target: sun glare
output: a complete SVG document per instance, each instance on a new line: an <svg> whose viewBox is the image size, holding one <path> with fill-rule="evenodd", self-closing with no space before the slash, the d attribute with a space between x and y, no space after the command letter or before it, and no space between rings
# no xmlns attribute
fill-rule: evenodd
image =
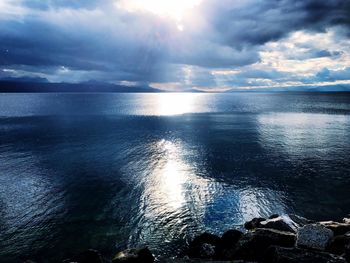
<svg viewBox="0 0 350 263"><path fill-rule="evenodd" d="M176 20L179 22L185 15L189 10L200 4L201 0L122 0L117 2L117 6L120 8L125 9L131 12L138 11L144 11L152 13L159 16L168 17Z"/></svg>

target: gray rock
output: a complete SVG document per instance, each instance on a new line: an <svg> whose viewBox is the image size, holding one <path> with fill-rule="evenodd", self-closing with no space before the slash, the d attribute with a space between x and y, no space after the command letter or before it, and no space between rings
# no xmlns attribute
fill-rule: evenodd
<svg viewBox="0 0 350 263"><path fill-rule="evenodd" d="M199 253L200 258L206 259L210 259L214 257L215 253L215 246L211 244L205 243L200 246Z"/></svg>
<svg viewBox="0 0 350 263"><path fill-rule="evenodd" d="M113 258L112 263L152 263L154 262L154 258L152 254L148 248L144 248L140 249L128 249L120 252L116 254L117 255Z"/></svg>
<svg viewBox="0 0 350 263"><path fill-rule="evenodd" d="M309 250L297 248L287 248L272 246L267 251L263 258L262 262L271 263L344 263L346 262L344 258L328 253Z"/></svg>
<svg viewBox="0 0 350 263"><path fill-rule="evenodd" d="M269 219L273 219L279 217L279 215L277 214L272 214L269 218Z"/></svg>
<svg viewBox="0 0 350 263"><path fill-rule="evenodd" d="M288 232L284 232L276 230L270 229L256 229L256 231L245 234L238 242L235 249L228 259L237 259L255 261L259 261L262 257L267 249L269 247L273 245L287 247L293 247L295 243L295 234Z"/></svg>
<svg viewBox="0 0 350 263"><path fill-rule="evenodd" d="M348 246L350 246L350 235L338 235L340 236L335 236L331 241L327 248L327 251L331 253L341 255L345 253L347 245Z"/></svg>
<svg viewBox="0 0 350 263"><path fill-rule="evenodd" d="M308 224L310 225L305 225L305 226L298 229L297 236L297 246L303 248L315 249L320 250L325 250L332 239L333 237L333 232L322 225L318 224Z"/></svg>
<svg viewBox="0 0 350 263"><path fill-rule="evenodd" d="M253 218L252 220L245 223L244 225L245 229L250 230L252 230L259 227L260 226L260 222L267 220L264 218Z"/></svg>
<svg viewBox="0 0 350 263"><path fill-rule="evenodd" d="M341 223L332 221L324 221L319 223L321 224L327 228L333 231L334 233L334 235L343 235L350 231L350 224L345 223Z"/></svg>
<svg viewBox="0 0 350 263"><path fill-rule="evenodd" d="M262 228L264 228L273 229L281 231L286 231L295 233L298 227L298 225L293 222L290 217L286 215L287 216L280 216L260 222L259 226L257 227Z"/></svg>
<svg viewBox="0 0 350 263"><path fill-rule="evenodd" d="M311 220L308 219L294 214L288 214L289 218L299 226L297 227L301 227L305 225L315 223L315 221Z"/></svg>
<svg viewBox="0 0 350 263"><path fill-rule="evenodd" d="M243 235L243 233L237 230L233 229L225 232L222 236L219 243L216 248L216 254L215 258L221 260L225 260L229 257L226 255L231 255L233 250L235 249L236 245L239 240Z"/></svg>
<svg viewBox="0 0 350 263"><path fill-rule="evenodd" d="M201 252L203 244L209 244L215 247L219 244L221 238L213 234L208 233L204 233L200 235L194 238L194 239L189 245L188 253L187 253L190 258L201 258Z"/></svg>
<svg viewBox="0 0 350 263"><path fill-rule="evenodd" d="M345 246L345 258L349 263L350 261L350 245L346 245L348 246Z"/></svg>

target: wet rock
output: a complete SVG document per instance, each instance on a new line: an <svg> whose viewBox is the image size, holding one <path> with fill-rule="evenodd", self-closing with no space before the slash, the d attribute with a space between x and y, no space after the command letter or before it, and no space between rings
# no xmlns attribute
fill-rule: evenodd
<svg viewBox="0 0 350 263"><path fill-rule="evenodd" d="M230 246L235 245L238 241L243 235L243 234L241 231L233 229L234 230L229 230L225 232L222 236L220 240L220 245L223 246Z"/></svg>
<svg viewBox="0 0 350 263"><path fill-rule="evenodd" d="M348 224L350 224L350 218L343 218L343 223Z"/></svg>
<svg viewBox="0 0 350 263"><path fill-rule="evenodd" d="M334 235L343 235L350 231L350 224L345 223L341 223L332 221L324 221L319 223L321 224L327 228L333 231Z"/></svg>
<svg viewBox="0 0 350 263"><path fill-rule="evenodd" d="M322 225L318 224L308 224L310 225L306 225L303 227L298 229L297 236L297 246L303 248L315 249L320 250L325 250L333 237L333 232Z"/></svg>
<svg viewBox="0 0 350 263"><path fill-rule="evenodd" d="M260 222L259 227L260 228L264 228L273 229L281 231L286 231L295 233L298 227L289 217L290 216L279 216L272 219L270 219Z"/></svg>
<svg viewBox="0 0 350 263"><path fill-rule="evenodd" d="M346 245L348 246L345 246L345 255L344 255L346 260L349 262L350 262L350 245Z"/></svg>
<svg viewBox="0 0 350 263"><path fill-rule="evenodd" d="M203 233L195 238L189 245L188 256L192 258L201 258L201 253L203 244L209 244L215 247L219 244L220 240L220 237L217 236L209 233Z"/></svg>
<svg viewBox="0 0 350 263"><path fill-rule="evenodd" d="M316 222L312 220L310 220L309 219L293 214L288 214L289 218L294 222L300 227L305 226L303 225L312 224Z"/></svg>
<svg viewBox="0 0 350 263"><path fill-rule="evenodd" d="M271 219L277 218L280 216L277 214L273 214L268 218Z"/></svg>
<svg viewBox="0 0 350 263"><path fill-rule="evenodd" d="M267 220L264 218L253 218L252 220L245 223L244 225L245 229L250 230L252 230L258 228L260 226L260 222Z"/></svg>
<svg viewBox="0 0 350 263"><path fill-rule="evenodd" d="M341 255L345 253L347 245L348 246L350 246L350 233L349 235L345 235L335 236L331 241L327 248L327 251L331 253Z"/></svg>
<svg viewBox="0 0 350 263"><path fill-rule="evenodd" d="M287 248L272 246L267 250L262 262L271 263L303 263L301 262L310 263L344 263L346 262L344 258L332 254L310 250L303 249L297 248Z"/></svg>
<svg viewBox="0 0 350 263"><path fill-rule="evenodd" d="M205 243L201 245L199 251L199 258L206 259L210 259L214 258L215 252L215 246L211 244Z"/></svg>
<svg viewBox="0 0 350 263"><path fill-rule="evenodd" d="M237 230L227 230L222 236L218 245L217 244L216 253L216 258L222 260L229 259L229 255L231 255L236 246L236 245L239 240L243 235L243 233Z"/></svg>
<svg viewBox="0 0 350 263"><path fill-rule="evenodd" d="M116 254L117 255L113 258L112 263L152 263L154 262L154 258L150 250L146 247L147 248L137 249L128 249L120 252Z"/></svg>
<svg viewBox="0 0 350 263"><path fill-rule="evenodd" d="M203 260L204 259L199 260L189 259L182 258L180 259L168 259L163 262L166 263L258 263L256 262L246 261L242 260L226 261L221 261Z"/></svg>
<svg viewBox="0 0 350 263"><path fill-rule="evenodd" d="M102 263L102 259L100 253L96 250L90 249L81 253L76 257L74 261L75 261L78 263Z"/></svg>
<svg viewBox="0 0 350 263"><path fill-rule="evenodd" d="M284 232L276 230L270 229L257 229L256 231L247 233L237 242L236 248L231 255L229 259L238 259L255 261L259 261L262 257L267 249L269 247L273 245L287 247L293 247L295 243L295 234L288 232Z"/></svg>

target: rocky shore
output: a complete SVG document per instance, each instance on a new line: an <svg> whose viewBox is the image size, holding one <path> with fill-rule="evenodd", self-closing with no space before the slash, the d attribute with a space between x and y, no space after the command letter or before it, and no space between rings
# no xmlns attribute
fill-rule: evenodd
<svg viewBox="0 0 350 263"><path fill-rule="evenodd" d="M213 263L225 262L246 263L260 262L267 263L341 263L350 262L350 215L344 218L342 222L328 221L317 222L295 215L273 215L268 218L254 218L244 224L245 231L234 229L227 230L221 237L210 233L203 233L193 239L189 244L184 257L176 259L156 260L152 253L148 248L128 249L117 253L113 259L106 259L101 256L98 251L90 250L81 253L73 258L64 260L63 263L111 263L150 263L155 262L178 263L190 262Z"/></svg>

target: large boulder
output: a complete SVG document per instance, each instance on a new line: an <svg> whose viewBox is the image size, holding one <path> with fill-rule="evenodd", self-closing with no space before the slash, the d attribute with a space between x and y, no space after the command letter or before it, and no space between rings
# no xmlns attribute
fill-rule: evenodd
<svg viewBox="0 0 350 263"><path fill-rule="evenodd" d="M298 247L305 248L321 250L325 250L332 239L333 237L333 232L322 225L318 224L310 224L302 227L298 229L297 234L297 243L296 243Z"/></svg>
<svg viewBox="0 0 350 263"><path fill-rule="evenodd" d="M298 227L298 225L292 221L290 217L286 215L287 216L282 216L274 217L274 218L263 221L261 221L258 227L261 228L275 229L275 230L292 232L295 233Z"/></svg>
<svg viewBox="0 0 350 263"><path fill-rule="evenodd" d="M189 245L188 253L187 253L190 258L210 258L212 257L203 252L205 251L209 252L209 250L210 250L208 245L210 245L214 250L215 252L215 248L219 243L221 238L213 234L208 233L204 233L200 235L194 238L194 239Z"/></svg>
<svg viewBox="0 0 350 263"><path fill-rule="evenodd" d="M346 262L344 258L328 253L309 250L297 248L287 248L272 246L266 252L262 261L268 263L344 263Z"/></svg>
<svg viewBox="0 0 350 263"><path fill-rule="evenodd" d="M273 245L287 247L293 247L295 243L295 234L288 232L284 232L276 230L270 229L257 229L256 231L247 233L237 242L236 249L230 254L228 259L238 259L256 261L260 261L267 248Z"/></svg>
<svg viewBox="0 0 350 263"><path fill-rule="evenodd" d="M214 258L215 254L215 251L216 247L214 245L206 243L203 243L199 248L199 258L204 259L210 259Z"/></svg>
<svg viewBox="0 0 350 263"><path fill-rule="evenodd" d="M300 227L304 226L305 225L315 223L315 221L311 220L308 219L294 214L288 214L289 218L296 224Z"/></svg>
<svg viewBox="0 0 350 263"><path fill-rule="evenodd" d="M128 249L120 252L116 254L112 261L112 263L153 263L155 259L150 250L146 247L147 248L135 249Z"/></svg>
<svg viewBox="0 0 350 263"><path fill-rule="evenodd" d="M327 248L327 251L331 253L341 255L345 253L347 245L348 246L350 246L350 234L348 235L343 235L335 236L331 241Z"/></svg>
<svg viewBox="0 0 350 263"><path fill-rule="evenodd" d="M229 255L231 255L235 248L237 243L239 240L243 235L243 233L237 230L232 229L234 230L229 230L224 233L221 238L219 243L216 248L216 254L215 258L222 260L224 260L229 259Z"/></svg>
<svg viewBox="0 0 350 263"><path fill-rule="evenodd" d="M334 235L343 235L350 231L350 224L345 223L341 223L332 221L324 221L319 223L321 224L327 228L333 231Z"/></svg>
<svg viewBox="0 0 350 263"><path fill-rule="evenodd" d="M259 217L261 218L253 218L252 220L248 221L244 224L245 229L250 230L251 230L255 229L259 227L261 222L266 220L267 219L263 218Z"/></svg>

